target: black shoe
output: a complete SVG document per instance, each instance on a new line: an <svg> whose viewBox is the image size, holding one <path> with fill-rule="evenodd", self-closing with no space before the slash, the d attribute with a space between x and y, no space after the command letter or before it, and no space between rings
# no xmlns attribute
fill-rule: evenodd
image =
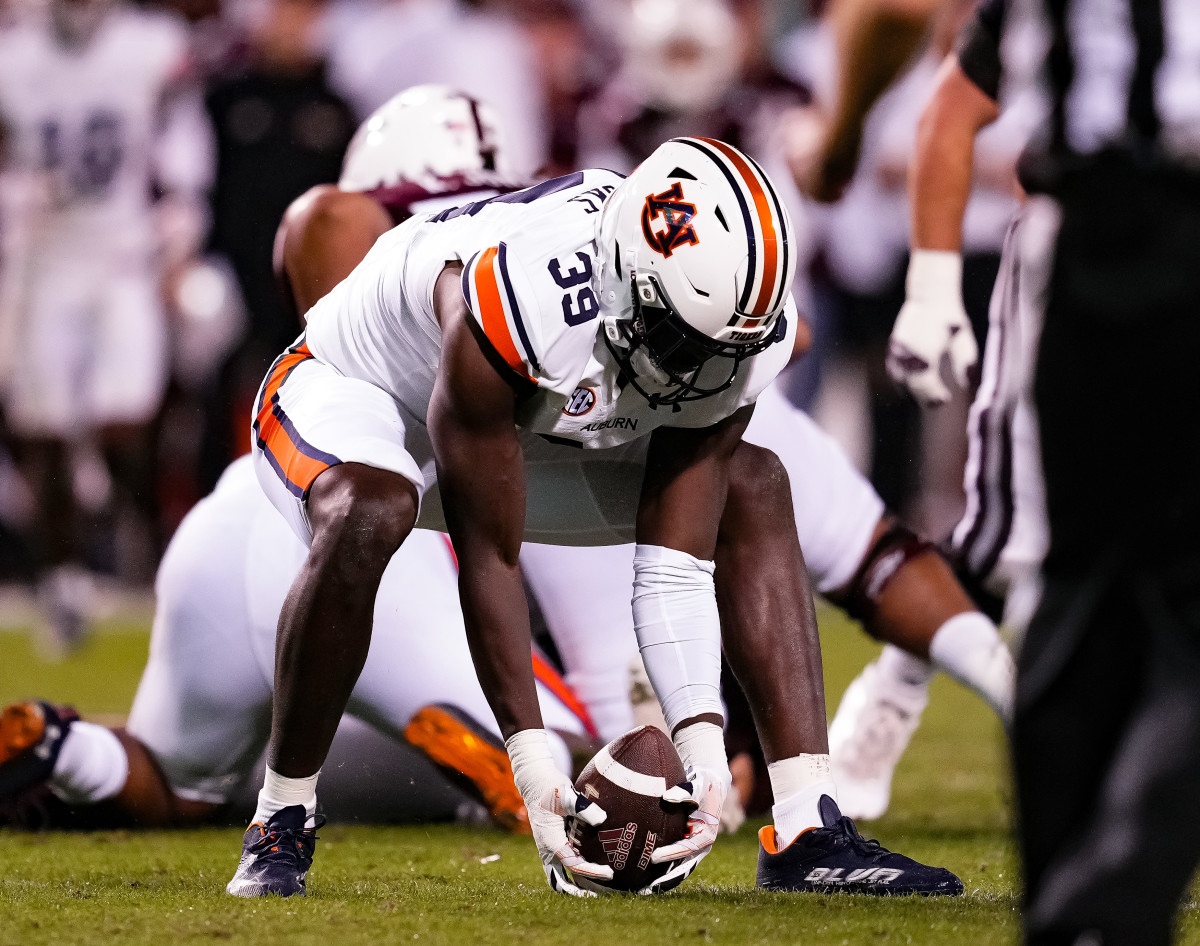
<svg viewBox="0 0 1200 946"><path fill-rule="evenodd" d="M45 783L51 776L70 725L79 717L73 710L56 707L46 702L27 701L11 704L0 711L0 800L8 800Z"/></svg>
<svg viewBox="0 0 1200 946"><path fill-rule="evenodd" d="M957 896L963 893L962 881L947 869L922 865L905 856L887 851L877 841L863 838L850 818L843 816L831 796L823 795L819 801L819 811L824 826L805 831L783 850L776 850L776 837L772 825L760 830L760 848L757 873L757 886L769 890L796 892L847 892L883 896L918 894Z"/></svg>
<svg viewBox="0 0 1200 946"><path fill-rule="evenodd" d="M305 880L312 863L317 837L316 832L325 822L324 815L317 815L313 829L305 828L307 818L304 806L294 805L283 808L270 818L265 826L258 823L251 824L244 835L242 856L234 877L227 886L227 893L238 897L254 898L275 895L282 897L306 895Z"/></svg>

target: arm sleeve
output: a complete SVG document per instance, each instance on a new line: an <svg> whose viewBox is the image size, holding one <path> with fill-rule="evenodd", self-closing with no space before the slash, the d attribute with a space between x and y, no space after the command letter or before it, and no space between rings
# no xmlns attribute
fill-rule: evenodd
<svg viewBox="0 0 1200 946"><path fill-rule="evenodd" d="M1002 70L1000 43L1007 6L1007 0L983 0L960 33L956 43L955 52L960 67L969 80L994 101L998 101Z"/></svg>
<svg viewBox="0 0 1200 946"><path fill-rule="evenodd" d="M687 718L710 713L724 715L720 692L721 660L721 635L713 577L714 565L677 550L648 545L637 545L634 560L633 614L635 630L646 671L660 701L668 728L672 731Z"/></svg>

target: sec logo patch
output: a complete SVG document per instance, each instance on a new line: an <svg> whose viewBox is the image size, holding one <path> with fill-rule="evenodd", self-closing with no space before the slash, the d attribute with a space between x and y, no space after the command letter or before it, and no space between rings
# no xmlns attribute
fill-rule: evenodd
<svg viewBox="0 0 1200 946"><path fill-rule="evenodd" d="M563 410L564 414L575 417L585 415L592 410L596 402L596 395L592 389L584 387L575 389Z"/></svg>

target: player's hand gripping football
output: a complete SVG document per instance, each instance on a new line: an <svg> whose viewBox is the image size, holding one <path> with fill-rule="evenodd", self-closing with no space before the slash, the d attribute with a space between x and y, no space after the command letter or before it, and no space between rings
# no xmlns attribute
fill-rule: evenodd
<svg viewBox="0 0 1200 946"><path fill-rule="evenodd" d="M687 727L676 734L675 743L686 769L691 791L681 785L670 788L662 795L664 801L671 803L692 802L696 807L689 818L687 835L680 842L655 848L650 860L657 864L678 861L664 874L639 892L647 895L673 889L691 874L711 849L719 833L722 808L732 786L732 779L725 756L722 728L709 723L700 723Z"/></svg>
<svg viewBox="0 0 1200 946"><path fill-rule="evenodd" d="M574 815L593 827L602 824L607 815L599 806L577 794L569 777L560 771L553 761L545 730L523 730L513 735L506 742L516 785L525 803L533 836L550 886L555 892L582 897L595 897L597 893L577 885L576 878L610 881L614 875L610 866L587 862L572 845L567 835L565 819Z"/></svg>
<svg viewBox="0 0 1200 946"><path fill-rule="evenodd" d="M956 383L963 388L967 388L970 371L978 360L977 344L961 300L961 256L954 252L914 249L907 274L905 302L899 313L890 337L886 362L888 372L893 380L906 386L922 406L935 407L948 403L952 393L941 378L942 358L948 358L951 373Z"/></svg>

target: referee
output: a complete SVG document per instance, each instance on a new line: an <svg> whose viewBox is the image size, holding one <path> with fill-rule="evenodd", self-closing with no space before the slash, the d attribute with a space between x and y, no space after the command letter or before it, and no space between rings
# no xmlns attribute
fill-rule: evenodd
<svg viewBox="0 0 1200 946"><path fill-rule="evenodd" d="M1050 119L1021 176L1057 200L1061 215L1035 378L1051 539L1043 571L1043 596L1019 657L1013 749L1025 883L1026 942L1080 946L1155 946L1171 942L1177 907L1200 857L1200 365L1200 40L1200 1L1183 0L1012 0L1007 16L1043 40ZM853 169L859 123L921 17L928 16L941 0L836 0L831 14L841 54L838 102L814 159L793 166L812 194L835 197Z"/></svg>
<svg viewBox="0 0 1200 946"><path fill-rule="evenodd" d="M1030 944L1169 944L1178 905L1200 856L1200 369L1200 60L1183 41L1200 29L1200 4L1157 0L1071 0L1049 0L1040 19L1050 44L1046 63L1052 113L1043 149L1026 166L1062 211L1035 378L1051 539L1043 570L1043 596L1019 658L1013 746L1026 889L1024 926Z"/></svg>

